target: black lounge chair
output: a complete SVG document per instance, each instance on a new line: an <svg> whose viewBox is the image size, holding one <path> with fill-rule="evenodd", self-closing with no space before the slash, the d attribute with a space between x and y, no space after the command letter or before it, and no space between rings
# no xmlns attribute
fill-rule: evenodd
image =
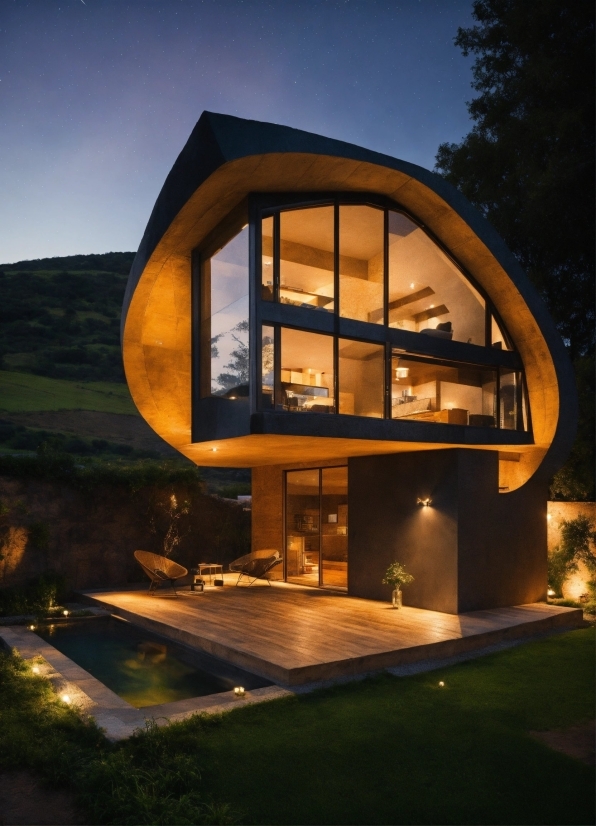
<svg viewBox="0 0 596 826"><path fill-rule="evenodd" d="M278 550L265 549L253 552L243 556L235 560L229 564L229 571L240 573L236 585L237 587L244 576L252 580L247 585L251 585L258 579L265 579L271 587L270 579L267 575L273 568L282 563L283 560Z"/></svg>

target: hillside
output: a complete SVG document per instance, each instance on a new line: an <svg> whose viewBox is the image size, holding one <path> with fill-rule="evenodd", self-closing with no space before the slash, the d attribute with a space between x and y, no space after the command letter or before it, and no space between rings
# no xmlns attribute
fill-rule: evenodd
<svg viewBox="0 0 596 826"><path fill-rule="evenodd" d="M52 378L80 381L124 382L120 351L120 317L128 270L134 257L134 253L108 253L106 254L19 262L0 266L0 369L31 373Z"/></svg>
<svg viewBox="0 0 596 826"><path fill-rule="evenodd" d="M82 255L0 264L0 454L37 450L48 441L54 449L97 461L168 459L183 464L188 462L156 435L138 414L125 383L120 350L120 316L125 288L134 253L110 253L99 255ZM247 493L250 470L206 469L201 472L211 491Z"/></svg>

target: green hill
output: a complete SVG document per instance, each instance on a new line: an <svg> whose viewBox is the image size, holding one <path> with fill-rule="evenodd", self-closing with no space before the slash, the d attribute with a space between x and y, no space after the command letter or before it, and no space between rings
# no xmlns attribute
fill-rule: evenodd
<svg viewBox="0 0 596 826"><path fill-rule="evenodd" d="M120 456L127 459L169 459L184 465L187 461L156 435L136 411L124 379L120 346L120 318L127 277L135 254L131 252L111 253L100 255L83 255L23 261L0 266L0 454L37 450L47 440L57 449L99 461ZM207 468L201 471L210 490L235 495L249 491L250 470Z"/></svg>
<svg viewBox="0 0 596 826"><path fill-rule="evenodd" d="M120 350L120 315L127 277L135 253L107 253L103 255L81 255L0 265L0 369L74 381L124 382Z"/></svg>
<svg viewBox="0 0 596 826"><path fill-rule="evenodd" d="M19 412L70 410L84 410L108 413L136 415L137 411L132 401L126 384L99 382L74 382L15 372L0 371L0 412L14 413Z"/></svg>

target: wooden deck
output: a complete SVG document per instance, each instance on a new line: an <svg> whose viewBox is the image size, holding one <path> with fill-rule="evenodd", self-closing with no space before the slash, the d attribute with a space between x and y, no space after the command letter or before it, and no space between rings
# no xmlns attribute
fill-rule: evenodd
<svg viewBox="0 0 596 826"><path fill-rule="evenodd" d="M201 595L183 594L177 598L161 592L152 598L143 591L84 592L85 599L141 626L219 657L283 685L289 686L353 675L433 659L443 659L501 642L577 627L582 621L582 611L540 603L454 615L406 607L396 611L387 603L354 598L317 589L278 583L272 586L234 587L230 579L223 588L209 588Z"/></svg>

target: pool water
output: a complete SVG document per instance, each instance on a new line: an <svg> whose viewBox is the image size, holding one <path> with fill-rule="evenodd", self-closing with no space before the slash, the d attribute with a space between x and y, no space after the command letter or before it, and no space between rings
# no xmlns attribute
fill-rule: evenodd
<svg viewBox="0 0 596 826"><path fill-rule="evenodd" d="M39 635L133 706L139 708L228 691L239 685L252 689L268 686L271 682L210 656L145 631L139 627L113 617L105 617L41 626L36 630Z"/></svg>

